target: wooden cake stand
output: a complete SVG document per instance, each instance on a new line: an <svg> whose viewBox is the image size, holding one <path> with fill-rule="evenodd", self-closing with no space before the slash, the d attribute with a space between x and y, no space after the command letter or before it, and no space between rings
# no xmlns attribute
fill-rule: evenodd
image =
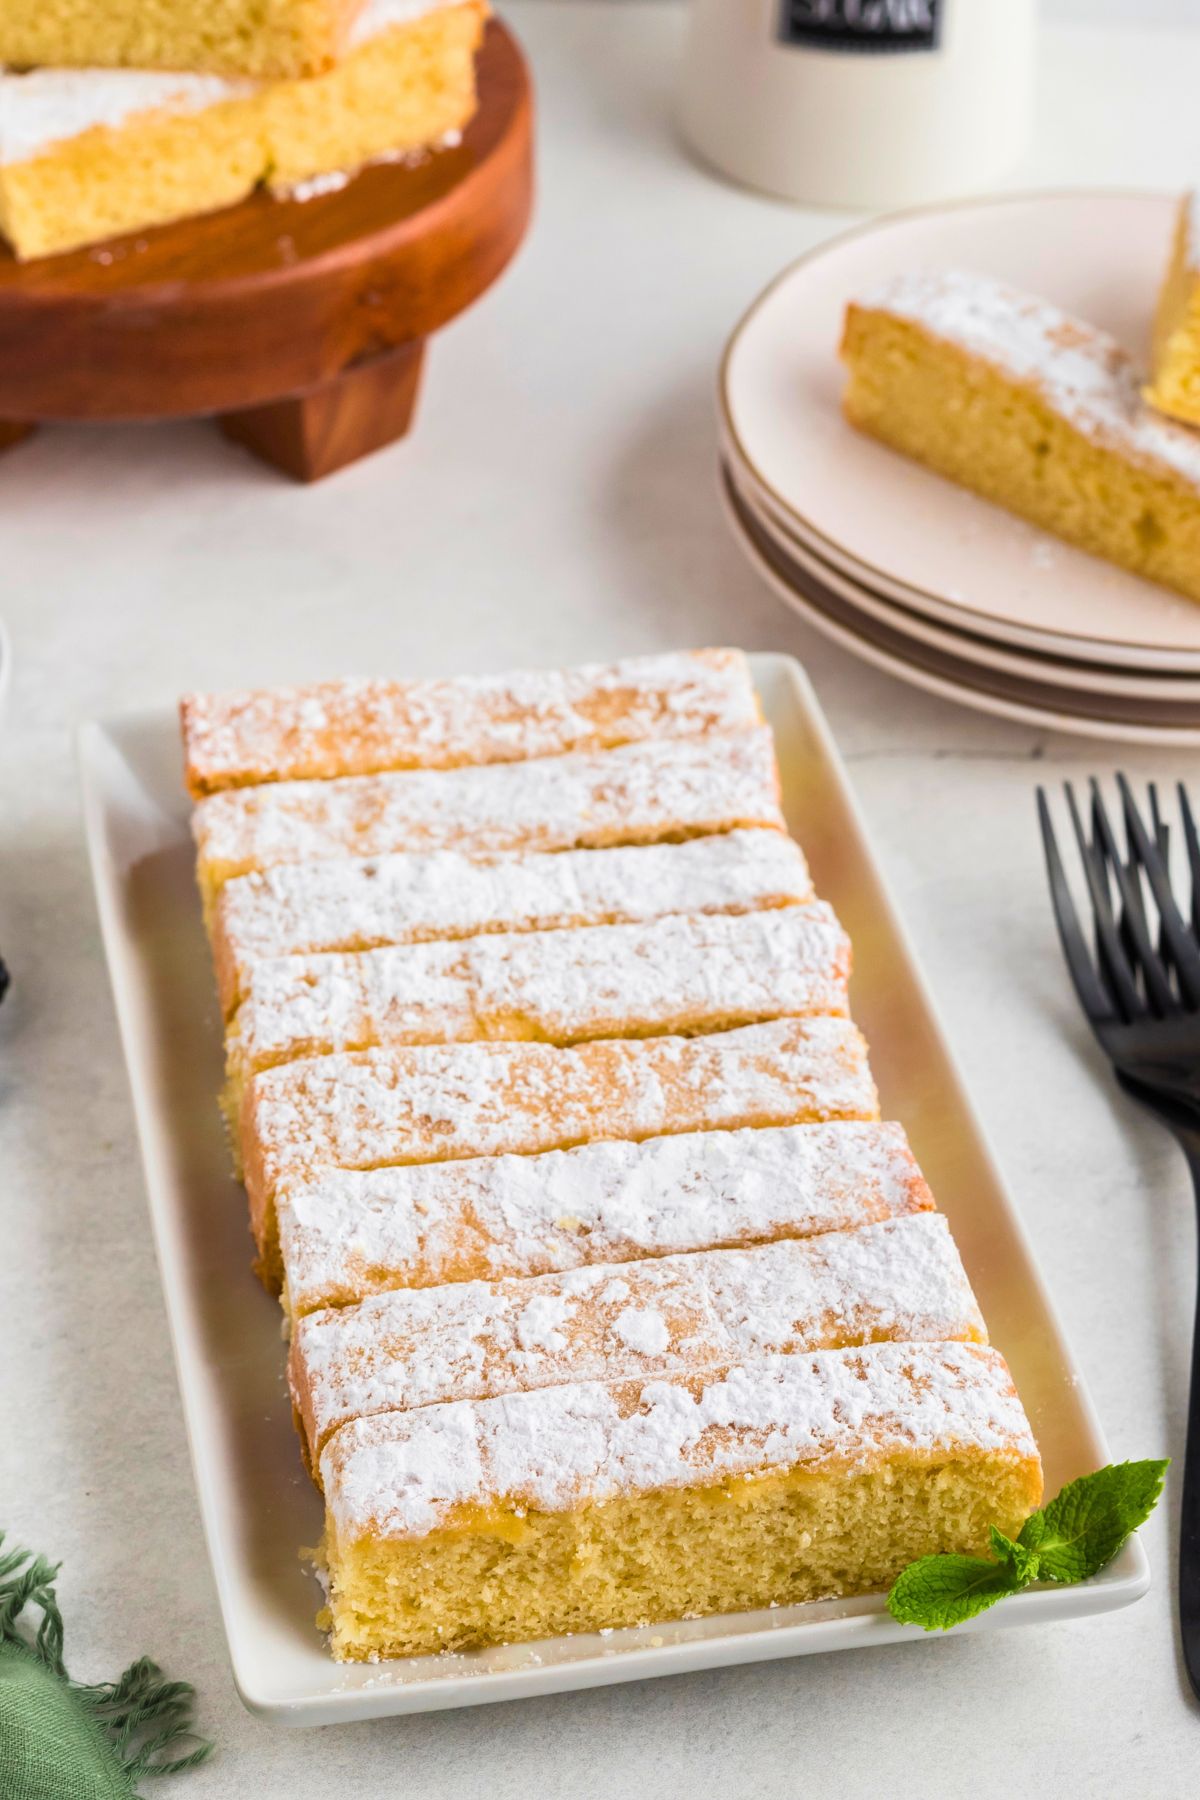
<svg viewBox="0 0 1200 1800"><path fill-rule="evenodd" d="M224 433L298 480L313 481L404 435L412 418L426 339L488 289L516 251L528 223L532 194L532 104L529 75L517 44L502 25L492 21L479 60L480 107L458 146L413 161L373 164L335 192L302 201L278 200L261 191L237 207L72 253L22 264L0 251L0 449L14 444L44 421L161 420L215 414Z"/></svg>

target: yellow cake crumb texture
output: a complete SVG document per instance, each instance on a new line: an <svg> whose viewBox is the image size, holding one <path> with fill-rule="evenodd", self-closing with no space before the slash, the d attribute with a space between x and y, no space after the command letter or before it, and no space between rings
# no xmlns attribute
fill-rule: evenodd
<svg viewBox="0 0 1200 1800"><path fill-rule="evenodd" d="M272 79L313 74L330 67L344 48L352 22L362 10L363 0L5 0L0 10L0 64L15 67L129 68L198 71Z"/></svg>
<svg viewBox="0 0 1200 1800"><path fill-rule="evenodd" d="M882 1121L865 1040L848 1014L849 941L786 832L774 745L740 655L702 650L571 670L433 682L324 682L314 688L187 697L182 721L200 881L217 961L230 1079L225 1098L263 1281L283 1297L291 1338L289 1378L303 1458L325 1495L327 1604L318 1617L339 1660L412 1656L877 1591L920 1554L986 1549L991 1524L1014 1534L1042 1493L1037 1445L950 1234L899 1124Z"/></svg>
<svg viewBox="0 0 1200 1800"><path fill-rule="evenodd" d="M323 1552L335 1586L330 1645L337 1660L358 1661L452 1651L834 1598L887 1589L909 1561L943 1551L983 1554L992 1522L1015 1534L1040 1495L1028 1472L997 1456L969 1470L907 1461L880 1471L779 1477L732 1493L719 1487L657 1493L558 1515L508 1513L482 1519L483 1530L448 1532L402 1547L364 1539L345 1549L329 1540Z"/></svg>
<svg viewBox="0 0 1200 1800"><path fill-rule="evenodd" d="M357 1421L335 1434L321 1459L329 1512L324 1554L330 1575L334 1654L350 1660L454 1649L849 1595L886 1587L916 1557L945 1550L982 1552L992 1523L1013 1534L1041 1496L1040 1464L1002 1359L972 1345L897 1345L771 1359L712 1377L648 1384L582 1384ZM529 1469L529 1441L543 1445L542 1467Z"/></svg>

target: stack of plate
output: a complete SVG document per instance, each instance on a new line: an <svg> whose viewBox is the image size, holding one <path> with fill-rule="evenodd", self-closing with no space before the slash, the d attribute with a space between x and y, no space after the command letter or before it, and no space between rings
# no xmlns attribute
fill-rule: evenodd
<svg viewBox="0 0 1200 1800"><path fill-rule="evenodd" d="M845 303L891 275L916 268L966 268L997 276L1110 330L1137 355L1145 345L1173 224L1170 196L1078 193L1004 198L901 215L826 245L787 271L756 303L735 331L722 364L720 391L724 499L731 528L749 558L783 601L853 653L919 687L979 709L1042 727L1120 740L1200 747L1200 606L1080 553L856 433L841 417L838 343Z"/></svg>

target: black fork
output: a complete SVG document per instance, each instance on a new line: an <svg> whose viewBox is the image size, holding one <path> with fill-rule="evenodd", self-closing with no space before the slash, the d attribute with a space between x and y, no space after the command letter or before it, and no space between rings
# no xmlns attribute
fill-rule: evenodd
<svg viewBox="0 0 1200 1800"><path fill-rule="evenodd" d="M1171 890L1169 864L1171 833L1154 786L1149 787L1149 822L1141 815L1125 776L1118 775L1124 843L1118 841L1096 780L1090 781L1086 820L1071 784L1065 784L1067 807L1082 863L1091 907L1093 939L1090 947L1072 898L1044 790L1038 789L1038 808L1055 916L1069 971L1084 1012L1124 1091L1147 1107L1175 1135L1191 1170L1200 1226L1200 839L1187 793L1179 783L1177 797L1190 872L1190 895L1185 917ZM1198 1268L1179 1550L1179 1612L1184 1658L1193 1693L1200 1699L1200 1272Z"/></svg>

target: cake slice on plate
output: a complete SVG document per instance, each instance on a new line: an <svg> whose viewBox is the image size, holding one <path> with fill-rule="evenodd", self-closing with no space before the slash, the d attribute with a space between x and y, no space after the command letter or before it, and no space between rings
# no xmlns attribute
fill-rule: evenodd
<svg viewBox="0 0 1200 1800"><path fill-rule="evenodd" d="M1200 438L1152 410L1142 398L1136 365L1114 339L1041 300L1019 293L986 276L956 272L919 272L892 279L848 306L842 349L850 374L844 397L845 416L859 429L1077 546L1200 600Z"/></svg>
<svg viewBox="0 0 1200 1800"><path fill-rule="evenodd" d="M740 730L762 722L745 655L730 649L700 649L625 659L616 663L415 681L337 680L300 687L189 695L180 704L188 788L196 798L225 788L273 781L336 777L403 769L437 769L609 748L647 738L684 736L711 730Z"/></svg>
<svg viewBox="0 0 1200 1800"><path fill-rule="evenodd" d="M1014 1537L1043 1492L1037 1448L1004 1361L993 1349L965 1343L886 1344L765 1358L698 1375L570 1384L353 1420L332 1434L320 1461L328 1515L324 1542L333 1653L340 1659L366 1659L481 1646L863 1593L886 1588L913 1559L939 1551L983 1552L993 1524Z"/></svg>
<svg viewBox="0 0 1200 1800"><path fill-rule="evenodd" d="M1143 396L1159 411L1192 425L1200 425L1200 195L1193 191L1184 196L1179 205L1170 258L1159 297L1154 327L1152 376Z"/></svg>
<svg viewBox="0 0 1200 1800"><path fill-rule="evenodd" d="M463 940L484 933L534 932L644 922L675 915L733 915L802 904L812 899L812 884L800 846L777 830L747 829L659 845L472 858L453 850L280 865L228 881L219 893L212 919L212 945L223 1012L229 1017L245 994L254 965L269 959L415 943Z"/></svg>
<svg viewBox="0 0 1200 1800"><path fill-rule="evenodd" d="M678 1132L878 1117L878 1101L861 1033L845 1018L785 1019L702 1037L602 1040L570 1049L531 1044L473 1044L331 1055L286 1064L255 1076L248 1085L240 1119L241 1156L261 1269L277 1288L281 1277L274 1194L284 1175L310 1179L328 1166L363 1169L491 1155L535 1153L608 1138L636 1139Z"/></svg>
<svg viewBox="0 0 1200 1800"><path fill-rule="evenodd" d="M292 1318L392 1290L515 1277L837 1232L933 1210L933 1197L898 1123L847 1122L695 1132L636 1141L603 1140L570 1149L361 1170L324 1169L309 1178L284 1177L275 1195L284 1278L283 1303Z"/></svg>
<svg viewBox="0 0 1200 1800"><path fill-rule="evenodd" d="M216 793L198 802L193 815L201 887L208 912L225 880L277 864L442 849L485 855L655 842L748 827L783 828L772 734L766 725L749 729L631 743L609 750L468 767L274 783Z"/></svg>
<svg viewBox="0 0 1200 1800"><path fill-rule="evenodd" d="M331 1434L351 1419L456 1400L474 1400L562 1383L696 1373L748 1358L884 1341L986 1341L983 1322L943 1216L930 1213L817 1237L579 1270L533 1278L398 1291L349 1307L314 1313L298 1321L291 1342L288 1377L306 1459L313 1470Z"/></svg>
<svg viewBox="0 0 1200 1800"><path fill-rule="evenodd" d="M778 1017L847 1013L850 942L828 905L816 903L733 916L680 915L640 924L483 936L457 941L272 960L253 966L249 989L227 1033L229 1116L234 1121L248 1075L296 1058L396 1045L515 1040L568 1044L592 1039L714 1032Z"/></svg>

